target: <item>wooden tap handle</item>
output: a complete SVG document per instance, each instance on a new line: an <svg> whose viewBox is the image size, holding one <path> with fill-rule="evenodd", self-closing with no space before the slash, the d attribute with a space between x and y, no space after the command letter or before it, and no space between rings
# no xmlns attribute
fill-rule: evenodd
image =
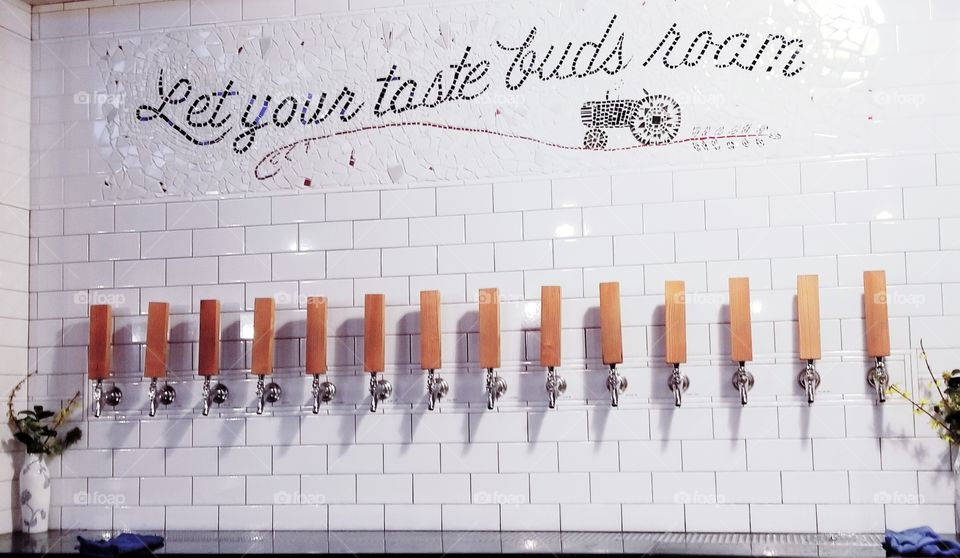
<svg viewBox="0 0 960 558"><path fill-rule="evenodd" d="M501 367L500 338L500 324L499 291L495 287L486 289L480 289L479 302L479 355L480 367L484 369L493 369Z"/></svg>
<svg viewBox="0 0 960 558"><path fill-rule="evenodd" d="M866 344L868 355L875 358L890 356L890 340L886 280L884 271L864 271L864 300Z"/></svg>
<svg viewBox="0 0 960 558"><path fill-rule="evenodd" d="M749 277L729 278L729 309L730 319L731 353L734 362L744 362L751 361L753 356L752 349L752 330L750 300Z"/></svg>
<svg viewBox="0 0 960 558"><path fill-rule="evenodd" d="M686 342L685 282L681 281L665 281L665 330L666 362L670 364L678 364L685 363L687 359Z"/></svg>
<svg viewBox="0 0 960 558"><path fill-rule="evenodd" d="M90 305L88 356L88 378L92 380L101 380L106 379L110 376L112 351L113 325L112 307L105 305Z"/></svg>
<svg viewBox="0 0 960 558"><path fill-rule="evenodd" d="M440 291L421 291L420 296L420 346L421 370L437 370L442 366L441 349L440 299Z"/></svg>
<svg viewBox="0 0 960 558"><path fill-rule="evenodd" d="M167 362L169 347L170 310L169 304L161 302L150 302L148 306L148 313L146 347L146 353L144 363L144 376L148 378L162 378L166 376Z"/></svg>
<svg viewBox="0 0 960 558"><path fill-rule="evenodd" d="M328 368L327 359L327 299L323 297L308 297L307 302L306 335L306 373L312 375L326 374Z"/></svg>
<svg viewBox="0 0 960 558"><path fill-rule="evenodd" d="M600 324L602 361L607 365L621 364L623 360L623 351L620 296L620 282L601 283L599 287L600 307Z"/></svg>
<svg viewBox="0 0 960 558"><path fill-rule="evenodd" d="M371 373L382 372L385 366L385 298L383 294L365 294L364 323L364 370Z"/></svg>
<svg viewBox="0 0 960 558"><path fill-rule="evenodd" d="M542 367L559 367L561 362L561 288L557 286L542 286L541 291L541 301L540 362Z"/></svg>
<svg viewBox="0 0 960 558"><path fill-rule="evenodd" d="M212 299L200 300L200 314L198 360L198 373L203 376L214 376L220 373L221 353L221 305L219 300Z"/></svg>
<svg viewBox="0 0 960 558"><path fill-rule="evenodd" d="M821 343L819 289L819 280L817 275L799 275L797 279L797 299L799 346L799 355L801 360L818 360L822 357Z"/></svg>
<svg viewBox="0 0 960 558"><path fill-rule="evenodd" d="M275 308L276 304L274 298L256 298L254 306L254 334L252 348L252 360L251 373L262 376L272 374L274 366L275 342Z"/></svg>

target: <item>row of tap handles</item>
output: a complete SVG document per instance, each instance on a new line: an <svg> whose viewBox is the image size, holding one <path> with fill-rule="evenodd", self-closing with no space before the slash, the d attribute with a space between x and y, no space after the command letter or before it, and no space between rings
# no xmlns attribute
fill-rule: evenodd
<svg viewBox="0 0 960 558"><path fill-rule="evenodd" d="M868 271L864 273L864 311L867 354L876 361L867 374L867 382L875 389L878 402L884 402L889 379L884 360L890 353L885 272ZM819 284L817 275L802 275L797 278L797 306L800 358L805 364L797 379L812 405L821 377L815 363L821 358ZM745 366L753 359L749 278L729 278L729 309L731 357L736 366L731 382L744 406L756 379ZM149 415L154 416L159 405L173 404L177 394L170 384L157 385L166 377L170 318L169 303L149 302L143 377L151 379L148 393ZM275 301L271 298L257 298L254 307L251 373L257 376L256 413L262 415L266 404L280 401L283 391L275 381L265 382L273 372L275 345ZM91 305L88 356L88 376L94 383L94 415L99 417L104 404L115 408L122 401L122 391L116 385L104 392L103 381L110 378L113 330L111 306ZM627 379L616 370L623 361L619 282L606 282L599 285L599 309L602 362L610 368L605 382L615 408L628 386ZM212 404L221 405L228 400L229 390L221 381L212 382L220 373L220 303L216 300L200 301L198 373L203 378L202 415L208 415ZM540 363L546 370L545 388L550 409L554 407L568 385L558 371L561 363L561 288L555 285L541 288L540 325ZM678 408L691 381L679 368L686 360L686 298L684 281L665 282L665 361L673 367L667 382ZM385 368L385 298L383 294L366 294L364 304L364 371L369 373L370 411L376 412L379 404L389 398L393 390L391 383L381 376ZM427 404L431 412L450 389L439 373L442 366L441 347L440 291L420 292L420 366L426 373ZM484 369L488 410L507 392L507 382L495 373L500 366L500 304L498 288L479 290L479 366ZM306 306L306 374L312 376L313 413L318 413L323 402L332 402L337 388L327 379L327 300L323 297L309 297Z"/></svg>

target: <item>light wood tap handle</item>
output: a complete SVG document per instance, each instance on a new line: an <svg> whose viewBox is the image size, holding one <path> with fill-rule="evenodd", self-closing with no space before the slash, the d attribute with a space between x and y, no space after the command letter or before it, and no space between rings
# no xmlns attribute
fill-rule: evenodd
<svg viewBox="0 0 960 558"><path fill-rule="evenodd" d="M607 365L621 364L623 360L622 328L621 319L620 288L619 282L601 283L599 287L600 305L600 324L602 361Z"/></svg>
<svg viewBox="0 0 960 558"><path fill-rule="evenodd" d="M500 338L500 322L499 291L495 288L480 289L479 298L479 355L480 367L484 369L493 369L501 367Z"/></svg>
<svg viewBox="0 0 960 558"><path fill-rule="evenodd" d="M665 281L665 326L666 362L670 364L678 364L685 363L687 359L686 342L685 282L681 281Z"/></svg>
<svg viewBox="0 0 960 558"><path fill-rule="evenodd" d="M884 271L864 271L864 299L866 343L868 355L875 358L890 356L890 340L886 280Z"/></svg>
<svg viewBox="0 0 960 558"><path fill-rule="evenodd" d="M200 324L198 356L198 373L203 376L214 376L220 373L221 351L221 305L219 300L209 299L200 301Z"/></svg>
<svg viewBox="0 0 960 558"><path fill-rule="evenodd" d="M252 347L252 360L251 373L262 376L272 374L274 366L275 342L275 310L276 304L274 298L256 298L254 308L254 335Z"/></svg>
<svg viewBox="0 0 960 558"><path fill-rule="evenodd" d="M150 302L148 306L148 318L147 327L146 350L144 365L144 376L148 378L162 378L166 376L167 362L169 346L170 308L168 303L158 302Z"/></svg>
<svg viewBox="0 0 960 558"><path fill-rule="evenodd" d="M383 294L365 294L364 324L364 370L371 373L383 371L385 362L385 298Z"/></svg>
<svg viewBox="0 0 960 558"><path fill-rule="evenodd" d="M561 362L561 288L557 286L542 286L541 291L541 327L540 362L542 367L559 367Z"/></svg>
<svg viewBox="0 0 960 558"><path fill-rule="evenodd" d="M799 275L797 279L797 299L799 346L799 354L801 361L817 360L821 358L821 343L819 291L819 280L817 275Z"/></svg>
<svg viewBox="0 0 960 558"><path fill-rule="evenodd" d="M729 309L730 319L731 353L733 361L738 362L752 361L752 330L750 300L749 277L729 278Z"/></svg>
<svg viewBox="0 0 960 558"><path fill-rule="evenodd" d="M88 378L92 380L101 380L106 379L110 376L111 366L113 326L112 308L108 305L90 305L88 356Z"/></svg>
<svg viewBox="0 0 960 558"><path fill-rule="evenodd" d="M421 291L420 296L420 346L421 370L436 370L442 368L441 346L440 301L440 291Z"/></svg>
<svg viewBox="0 0 960 558"><path fill-rule="evenodd" d="M307 302L306 335L306 373L312 375L324 374L328 371L327 356L327 299L323 297L308 297Z"/></svg>

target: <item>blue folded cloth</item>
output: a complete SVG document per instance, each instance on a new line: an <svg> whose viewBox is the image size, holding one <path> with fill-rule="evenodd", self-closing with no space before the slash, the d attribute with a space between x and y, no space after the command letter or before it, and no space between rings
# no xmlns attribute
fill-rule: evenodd
<svg viewBox="0 0 960 558"><path fill-rule="evenodd" d="M939 535L929 526L923 526L900 531L886 530L884 544L888 556L960 556L960 545L957 541L943 538Z"/></svg>
<svg viewBox="0 0 960 558"><path fill-rule="evenodd" d="M82 556L90 556L107 557L131 555L139 553L145 553L163 546L163 537L154 535L142 535L131 533L124 533L110 539L98 540L87 539L81 536L77 536L79 544L78 550Z"/></svg>

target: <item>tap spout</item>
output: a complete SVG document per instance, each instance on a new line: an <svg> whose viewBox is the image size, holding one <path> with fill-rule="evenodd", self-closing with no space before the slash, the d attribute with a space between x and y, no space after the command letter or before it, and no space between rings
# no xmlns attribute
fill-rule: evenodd
<svg viewBox="0 0 960 558"><path fill-rule="evenodd" d="M506 382L503 378L496 376L493 368L488 368L486 374L487 408L492 411L495 407L496 402L507 390L507 386Z"/></svg>
<svg viewBox="0 0 960 558"><path fill-rule="evenodd" d="M805 368L801 371L798 380L801 387L803 387L807 395L808 404L814 404L816 391L821 382L821 377L816 368L814 360L807 360Z"/></svg>
<svg viewBox="0 0 960 558"><path fill-rule="evenodd" d="M754 378L752 374L745 369L745 362L741 361L738 366L738 368L733 377L733 386L739 391L742 406L748 404L748 391L754 386Z"/></svg>
<svg viewBox="0 0 960 558"><path fill-rule="evenodd" d="M437 402L449 392L449 384L432 369L428 370L427 383L427 387L429 399L428 402L428 410L433 411Z"/></svg>
<svg viewBox="0 0 960 558"><path fill-rule="evenodd" d="M98 379L94 386L93 396L95 405L94 410L94 417L100 417L104 400L103 393L102 380Z"/></svg>
<svg viewBox="0 0 960 558"><path fill-rule="evenodd" d="M148 393L149 405L149 416L154 417L156 413L158 400L158 394L157 379L152 377L150 384Z"/></svg>
<svg viewBox="0 0 960 558"><path fill-rule="evenodd" d="M878 403L884 403L886 400L886 392L888 388L890 379L887 371L884 357L876 357L876 365L869 370L867 380L869 385L875 388Z"/></svg>
<svg viewBox="0 0 960 558"><path fill-rule="evenodd" d="M370 375L369 391L371 396L370 412L377 412L379 402L388 399L393 392L392 384L385 379L378 379L378 374L374 371Z"/></svg>
<svg viewBox="0 0 960 558"><path fill-rule="evenodd" d="M680 407L682 403L682 395L689 387L689 378L680 372L680 367L679 363L675 363L670 377L668 380L668 386L674 394L675 398L675 406Z"/></svg>
<svg viewBox="0 0 960 558"><path fill-rule="evenodd" d="M546 389L548 396L548 400L549 408L554 409L556 406L557 398L565 392L567 385L566 380L556 372L555 367L549 367L547 372Z"/></svg>
<svg viewBox="0 0 960 558"><path fill-rule="evenodd" d="M606 382L606 386L611 395L611 404L614 408L619 406L619 397L626 389L628 385L627 379L618 372L615 365L611 363L609 373Z"/></svg>

